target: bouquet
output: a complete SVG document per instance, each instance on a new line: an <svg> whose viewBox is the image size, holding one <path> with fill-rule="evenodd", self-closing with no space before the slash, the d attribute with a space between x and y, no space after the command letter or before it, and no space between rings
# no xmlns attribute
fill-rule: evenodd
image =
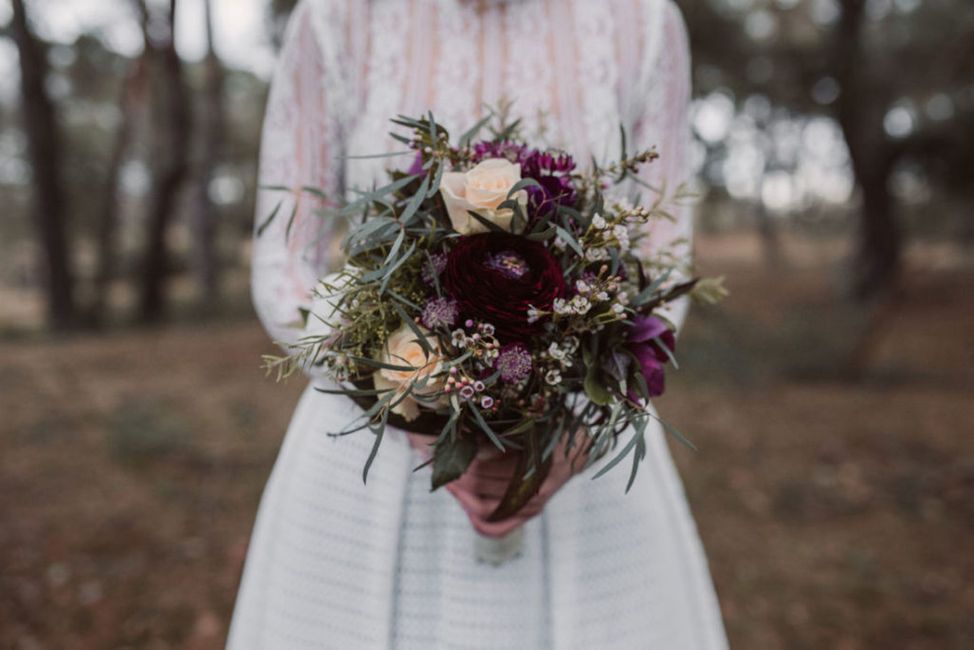
<svg viewBox="0 0 974 650"><path fill-rule="evenodd" d="M483 445L517 455L517 468L491 521L512 516L530 500L542 484L556 454L587 446L589 464L615 451L596 477L631 458L630 488L645 452L644 430L656 416L647 403L664 391L666 367L676 366L674 327L659 310L687 293L711 302L723 295L719 280L694 279L674 251L662 251L649 260L636 253L651 221L671 218L661 194L646 206L610 199L610 190L659 157L654 149L628 154L623 131L621 160L580 170L568 153L531 147L520 135L519 124L491 114L455 141L433 117L392 119L412 135L393 134L415 158L409 171L391 171L388 184L355 195L323 211L323 218L348 220L344 269L321 280L316 308L303 316L325 323L327 333L305 337L286 357L267 357L267 366L284 376L303 366L322 366L338 385L317 390L346 396L362 405L362 415L335 436L368 430L375 439L362 473L365 480L388 427L430 435L432 489L460 478ZM614 451L619 434L631 427L634 435ZM663 422L666 431L687 442L675 428ZM671 201L687 200L681 188ZM490 137L476 139L487 128Z"/></svg>

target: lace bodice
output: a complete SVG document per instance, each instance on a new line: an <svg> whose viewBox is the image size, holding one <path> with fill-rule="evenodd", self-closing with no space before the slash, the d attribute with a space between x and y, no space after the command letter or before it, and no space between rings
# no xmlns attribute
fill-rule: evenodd
<svg viewBox="0 0 974 650"><path fill-rule="evenodd" d="M259 191L256 223L262 227L273 212L277 215L255 239L252 288L256 310L269 333L282 344L294 343L307 332L300 326L299 309L309 306L316 281L337 257L338 238L333 227L315 214L324 199L301 188L312 187L332 196L382 180L384 166L408 164L409 158L348 159L343 156L393 152L404 148L388 135L394 114L432 114L450 130L465 130L480 118L486 106L509 100L531 139L570 151L580 161L618 157L620 123L631 136L632 149L656 145L662 159L644 169L643 178L653 186L673 189L688 178L689 55L684 24L676 6L668 0L301 0L292 16L270 93L262 142L260 186L272 188ZM692 214L686 206L675 209L676 222L655 223L648 244L659 247L691 238ZM682 309L673 316L682 321Z"/></svg>

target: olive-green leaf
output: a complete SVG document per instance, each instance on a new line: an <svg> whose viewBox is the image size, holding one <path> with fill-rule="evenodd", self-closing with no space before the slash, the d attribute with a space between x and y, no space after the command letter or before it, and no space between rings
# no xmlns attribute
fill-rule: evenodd
<svg viewBox="0 0 974 650"><path fill-rule="evenodd" d="M598 370L594 364L589 366L583 385L586 395L595 403L601 406L607 405L611 400L611 395L602 384L599 378Z"/></svg>
<svg viewBox="0 0 974 650"><path fill-rule="evenodd" d="M465 472L476 455L477 451L476 443L463 436L457 436L454 440L447 436L437 445L434 453L432 469L432 491L459 478Z"/></svg>

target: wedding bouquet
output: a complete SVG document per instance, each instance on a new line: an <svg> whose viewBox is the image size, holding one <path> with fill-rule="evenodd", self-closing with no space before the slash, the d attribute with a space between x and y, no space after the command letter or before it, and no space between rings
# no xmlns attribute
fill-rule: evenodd
<svg viewBox="0 0 974 650"><path fill-rule="evenodd" d="M362 405L362 415L335 436L370 430L375 443L362 471L365 480L388 426L430 435L433 490L462 476L482 445L517 455L517 467L505 495L489 520L498 521L517 513L540 488L556 454L586 446L588 464L613 451L618 435L631 426L634 434L598 472L597 477L631 456L630 487L645 451L644 430L654 415L648 400L663 393L667 365L676 365L674 327L659 310L686 293L710 302L722 296L721 281L694 279L674 251L657 252L651 259L637 254L650 221L672 218L661 194L644 206L610 199L610 190L659 157L654 149L628 154L623 132L621 160L581 171L567 153L535 148L523 141L517 124L487 117L456 141L430 116L419 119L400 117L391 121L409 130L411 136L393 135L416 157L409 171L392 171L388 183L323 210L323 218L347 219L351 225L343 243L345 267L320 281L316 308L303 316L326 325L324 333L307 337L285 357L267 357L268 367L284 375L304 366L322 366L338 385L321 392L342 394ZM674 427L662 424L673 435L687 442ZM686 200L682 189L667 201ZM488 128L491 137L476 140Z"/></svg>

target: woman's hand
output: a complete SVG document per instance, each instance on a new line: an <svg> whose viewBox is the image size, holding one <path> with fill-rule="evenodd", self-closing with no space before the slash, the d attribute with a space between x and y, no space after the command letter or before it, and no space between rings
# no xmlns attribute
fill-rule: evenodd
<svg viewBox="0 0 974 650"><path fill-rule="evenodd" d="M481 534L488 537L503 537L541 512L548 501L573 475L584 468L588 449L587 436L576 436L576 445L566 458L566 443L560 443L554 453L550 470L538 493L519 511L513 516L498 522L488 522L487 518L498 506L516 469L517 458L514 454L501 452L493 447L483 447L462 477L448 484L446 488L462 506L474 528ZM429 437L409 433L411 446L429 455Z"/></svg>

